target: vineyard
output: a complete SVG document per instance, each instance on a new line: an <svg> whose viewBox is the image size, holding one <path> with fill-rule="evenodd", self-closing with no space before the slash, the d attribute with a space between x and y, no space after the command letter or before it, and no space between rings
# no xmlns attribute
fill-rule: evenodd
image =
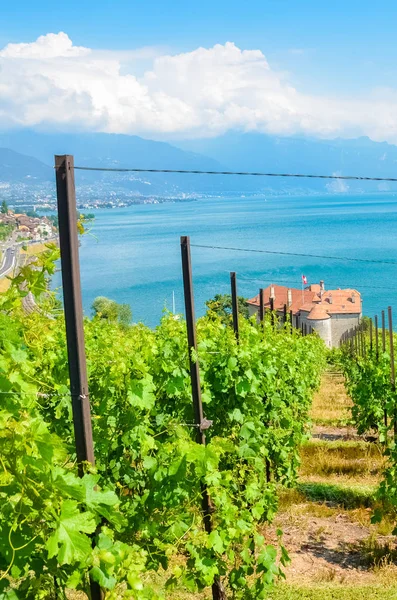
<svg viewBox="0 0 397 600"><path fill-rule="evenodd" d="M360 572L362 556L381 552L378 530L369 529L383 522L391 523L393 536L397 531L397 413L392 316L389 308L389 329L367 320L343 336L341 349L330 351L306 322L298 330L285 304L282 316L274 310L274 299L265 314L264 291L260 289L258 316L240 315L235 272L231 273L231 301L219 311L220 295L207 304L207 315L195 321L189 237L181 237L182 265L186 318L165 310L159 325L152 330L141 323L130 325L126 307L98 297L92 319L82 315L77 232L84 234L85 220L76 218L72 157L56 157L60 249L48 243L38 258L26 260L0 301L0 600L131 600L182 598L229 600L332 598L360 599L379 592L379 587L323 589L291 587L290 553L321 565L321 552L340 569L326 572L344 583L347 568ZM371 481L371 491L339 485L347 473L365 473ZM61 256L64 306L48 286ZM347 532L361 543L371 533L370 551L346 549L341 516ZM343 427L328 417L339 410L335 389L345 384L349 397L343 398ZM331 519L338 540L325 541L326 517ZM23 302L28 294L36 300L28 315ZM309 515L311 522L302 526L301 515ZM311 570L301 561L302 575ZM324 393L324 381L334 380ZM385 565L374 559L378 571ZM287 584L276 586L288 575ZM353 508L366 512L346 513Z"/></svg>
<svg viewBox="0 0 397 600"><path fill-rule="evenodd" d="M263 524L271 522L277 510L277 485L290 486L295 480L299 460L298 449L308 432L308 411L324 365L324 344L314 335L304 337L287 324L280 328L241 319L238 344L232 328L213 316L201 318L197 323L198 351L194 360L199 362L205 416L212 425L206 430L207 446L197 444L192 404L185 322L167 313L155 331L140 324L128 327L99 318L84 321L96 467L85 464L83 477L79 479L75 452L63 317L53 317L56 300L46 292L42 311L27 316L22 313L21 280L40 298L46 288L46 277L53 273L57 250L49 247L33 268L26 266L1 300L1 449L0 558L2 598L63 598L67 588L88 590L88 575L101 586L106 598L161 598L179 584L192 591L210 588L217 579L233 598L264 598L288 560L280 535L278 545L268 544L262 533ZM209 534L201 508L203 486L208 491L212 529ZM152 576L161 569L167 572L166 590L155 589Z"/></svg>
<svg viewBox="0 0 397 600"><path fill-rule="evenodd" d="M385 327L385 313L382 311L382 331L377 328L378 319L375 320L375 332L371 320L364 323L347 337L343 346L341 363L345 374L347 389L353 401L352 417L359 433L366 435L373 435L382 446L382 451L387 460L384 477L377 494L380 504L373 517L373 521L377 522L386 516L396 522L397 516L397 398L395 380L395 367L394 350L395 336L392 325L392 311L389 306L388 312L389 322L387 331Z"/></svg>

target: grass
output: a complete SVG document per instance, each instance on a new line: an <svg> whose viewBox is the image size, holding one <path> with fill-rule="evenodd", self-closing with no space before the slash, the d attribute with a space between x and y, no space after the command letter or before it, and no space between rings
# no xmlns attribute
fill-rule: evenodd
<svg viewBox="0 0 397 600"><path fill-rule="evenodd" d="M395 564L397 559L397 551L396 544L389 539L380 541L373 532L368 538L364 540L359 544L359 548L364 564L370 567L381 568L390 565Z"/></svg>
<svg viewBox="0 0 397 600"><path fill-rule="evenodd" d="M45 243L33 243L35 244L31 244L27 245L26 250L22 249L21 248L21 252L22 256L24 254L28 256L36 256L43 252L47 250Z"/></svg>
<svg viewBox="0 0 397 600"><path fill-rule="evenodd" d="M303 476L312 475L328 476L333 475L363 476L380 475L384 462L381 449L378 444L370 443L359 441L330 442L323 440L317 440L309 442L302 447L301 454L302 466L299 473Z"/></svg>
<svg viewBox="0 0 397 600"><path fill-rule="evenodd" d="M351 399L347 397L345 390L343 377L338 375L333 375L326 373L323 378L322 384L320 389L316 394L313 400L313 406L311 416L313 423L321 425L322 424L330 426L346 426L351 420L351 409L352 403Z"/></svg>
<svg viewBox="0 0 397 600"><path fill-rule="evenodd" d="M2 293L6 292L9 288L11 284L11 283L10 279L4 277L0 279L0 293Z"/></svg>
<svg viewBox="0 0 397 600"><path fill-rule="evenodd" d="M380 585L358 586L332 585L324 583L323 585L317 586L299 586L282 584L269 594L268 600L397 600L397 586Z"/></svg>
<svg viewBox="0 0 397 600"><path fill-rule="evenodd" d="M376 489L372 486L352 485L351 486L332 484L315 481L316 482L300 482L297 487L298 491L308 500L316 502L328 502L333 505L348 509L363 507L366 508L373 507L375 503L375 493Z"/></svg>

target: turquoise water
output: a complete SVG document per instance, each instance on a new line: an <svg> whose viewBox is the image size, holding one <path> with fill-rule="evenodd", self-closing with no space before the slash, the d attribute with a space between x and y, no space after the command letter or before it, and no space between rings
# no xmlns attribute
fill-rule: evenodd
<svg viewBox="0 0 397 600"><path fill-rule="evenodd" d="M103 295L131 305L134 321L141 320L151 327L157 325L165 306L171 308L174 291L177 312L183 312L183 293L180 254L180 235L191 235L191 243L380 260L397 260L397 195L393 194L325 197L209 199L193 202L135 206L121 209L98 210L90 235L83 237L80 253L84 311L90 315L90 305L96 296ZM326 287L355 287L362 293L364 314L372 315L391 304L397 309L397 265L336 261L325 259L281 256L199 248L192 248L194 288L197 315L203 314L205 301L215 293L229 293L229 272L234 269L238 275L239 294L249 297L255 296L259 288L272 282L299 287L303 272L311 283L324 279Z"/></svg>

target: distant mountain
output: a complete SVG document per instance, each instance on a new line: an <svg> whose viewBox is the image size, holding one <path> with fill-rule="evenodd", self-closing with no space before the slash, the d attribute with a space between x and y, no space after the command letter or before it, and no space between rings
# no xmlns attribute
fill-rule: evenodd
<svg viewBox="0 0 397 600"><path fill-rule="evenodd" d="M294 137L280 137L260 134L231 132L217 138L182 141L172 144L119 134L91 133L72 134L46 133L29 130L14 130L0 133L0 147L5 148L0 155L0 180L25 181L30 177L39 180L54 180L53 168L54 154L74 154L76 165L98 167L161 169L258 171L283 173L334 174L383 177L397 177L397 146L386 143L376 143L367 138L349 140L318 140ZM397 184L276 178L133 173L114 173L78 171L76 177L77 185L93 186L93 195L102 183L106 191L123 189L131 193L146 195L173 195L209 193L272 193L303 194L312 192L375 191L397 190Z"/></svg>
<svg viewBox="0 0 397 600"><path fill-rule="evenodd" d="M29 154L49 165L54 164L54 154L74 154L75 165L81 166L127 168L201 170L223 170L224 166L214 159L181 149L167 143L143 139L139 137L119 134L90 133L72 134L50 134L27 130L14 130L0 133L0 146L5 146L15 151ZM78 183L111 182L142 194L179 194L184 191L189 192L211 191L215 185L212 177L199 177L191 175L115 173L108 173L79 171L76 176ZM215 186L218 192L223 186L222 181L218 181Z"/></svg>
<svg viewBox="0 0 397 600"><path fill-rule="evenodd" d="M183 149L202 153L210 157L215 157L231 169L282 173L333 174L380 177L397 177L397 146L386 143L375 142L366 137L348 140L344 139L326 140L310 139L294 137L281 137L252 133L239 133L233 132L217 138L180 141L177 145ZM346 182L349 186L359 190L387 189L397 189L395 184L386 184L355 182ZM305 184L325 189L328 182L319 180ZM302 184L302 180L290 180L281 184L294 187Z"/></svg>
<svg viewBox="0 0 397 600"><path fill-rule="evenodd" d="M39 160L30 156L16 152L8 148L0 148L0 182L9 182L13 183L20 182L29 183L30 181L39 182L46 181L53 177L53 169L43 163Z"/></svg>

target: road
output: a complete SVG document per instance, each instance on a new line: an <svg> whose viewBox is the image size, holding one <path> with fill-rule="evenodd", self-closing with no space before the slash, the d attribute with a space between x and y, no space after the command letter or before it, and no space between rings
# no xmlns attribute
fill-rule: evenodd
<svg viewBox="0 0 397 600"><path fill-rule="evenodd" d="M17 251L15 247L9 247L4 250L4 252L3 261L1 266L0 267L0 277L2 277L10 273L13 268L15 263L15 256Z"/></svg>

